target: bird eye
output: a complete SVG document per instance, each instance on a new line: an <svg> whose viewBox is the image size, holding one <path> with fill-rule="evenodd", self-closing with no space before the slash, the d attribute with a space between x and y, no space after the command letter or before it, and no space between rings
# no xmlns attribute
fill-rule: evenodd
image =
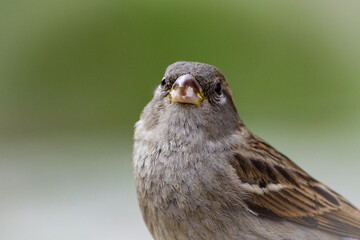
<svg viewBox="0 0 360 240"><path fill-rule="evenodd" d="M219 81L218 83L216 83L215 87L215 91L219 96L222 92L222 89L221 84Z"/></svg>
<svg viewBox="0 0 360 240"><path fill-rule="evenodd" d="M161 86L162 86L166 85L167 81L168 80L164 77L161 82Z"/></svg>

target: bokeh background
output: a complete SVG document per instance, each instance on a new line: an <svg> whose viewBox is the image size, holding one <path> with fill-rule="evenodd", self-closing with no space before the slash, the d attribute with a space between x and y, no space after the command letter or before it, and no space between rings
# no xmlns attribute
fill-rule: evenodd
<svg viewBox="0 0 360 240"><path fill-rule="evenodd" d="M310 1L237 1L233 0L215 1L161 1L43 0L1 0L0 6L0 239L9 240L36 239L136 240L151 239L139 213L132 176L131 158L133 126L146 103L151 99L153 90L160 82L166 66L177 60L201 61L217 66L226 76L232 88L237 108L248 127L299 164L311 174L351 200L356 206L360 207L360 44L360 2L356 0L340 1L330 0Z"/></svg>

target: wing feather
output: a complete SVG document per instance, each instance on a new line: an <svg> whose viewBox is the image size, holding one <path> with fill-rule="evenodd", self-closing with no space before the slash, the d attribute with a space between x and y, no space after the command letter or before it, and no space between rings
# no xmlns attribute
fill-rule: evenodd
<svg viewBox="0 0 360 240"><path fill-rule="evenodd" d="M360 239L360 211L353 206L344 198L313 178L285 156L277 151L258 137L252 135L252 137L249 141L249 149L242 148L234 154L234 158L232 164L244 187L248 191L249 197L246 202L250 210L261 216L279 219L286 219L310 227L314 227L343 236L358 238Z"/></svg>

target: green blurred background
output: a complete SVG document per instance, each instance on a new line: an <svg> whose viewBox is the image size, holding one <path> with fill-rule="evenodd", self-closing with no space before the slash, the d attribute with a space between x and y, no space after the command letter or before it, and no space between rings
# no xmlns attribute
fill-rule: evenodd
<svg viewBox="0 0 360 240"><path fill-rule="evenodd" d="M0 199L0 238L5 240L36 239L114 239L129 240L150 238L137 207L136 196L132 179L131 156L133 127L146 103L151 99L153 91L160 82L166 66L178 60L200 61L214 65L221 69L231 85L238 111L249 128L295 161L311 174L351 200L356 206L360 206L359 168L360 142L360 2L355 0L343 1L328 0L314 1L205 1L139 1L61 0L47 1L1 0L0 5Z"/></svg>

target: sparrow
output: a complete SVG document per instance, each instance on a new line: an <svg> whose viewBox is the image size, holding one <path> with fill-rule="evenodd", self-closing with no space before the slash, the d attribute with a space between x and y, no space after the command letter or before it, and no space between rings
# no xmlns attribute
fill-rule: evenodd
<svg viewBox="0 0 360 240"><path fill-rule="evenodd" d="M223 74L215 67L207 64L194 62L176 62L168 67L161 82L154 92L154 96L144 109L135 127L133 154L134 175L139 204L145 223L155 240L195 240L212 239L217 240L254 239L330 239L360 239L360 211L343 197L312 177L285 156L248 130L239 116L232 97L232 92Z"/></svg>

